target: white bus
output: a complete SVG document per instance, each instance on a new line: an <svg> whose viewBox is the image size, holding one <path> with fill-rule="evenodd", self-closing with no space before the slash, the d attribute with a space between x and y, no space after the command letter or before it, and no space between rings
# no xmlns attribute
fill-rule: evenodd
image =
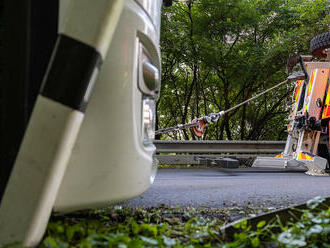
<svg viewBox="0 0 330 248"><path fill-rule="evenodd" d="M62 213L78 210L101 207L137 196L147 190L153 182L158 165L154 159L155 147L153 143L155 128L155 105L160 89L160 74L161 66L159 49L161 0L60 0L58 38L28 125L0 205L0 246L17 242L27 247L36 246L44 233L51 211ZM167 6L171 1L165 1Z"/></svg>

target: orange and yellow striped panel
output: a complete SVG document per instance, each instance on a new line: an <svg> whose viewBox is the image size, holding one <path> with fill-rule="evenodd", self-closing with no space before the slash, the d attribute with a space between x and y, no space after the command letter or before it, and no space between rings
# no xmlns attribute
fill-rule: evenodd
<svg viewBox="0 0 330 248"><path fill-rule="evenodd" d="M314 81L315 73L315 69L314 71L313 69L312 74L310 78L308 89L307 94L307 96L310 96L312 88Z"/></svg>
<svg viewBox="0 0 330 248"><path fill-rule="evenodd" d="M298 160L312 160L315 159L311 156L303 152L299 152L298 155Z"/></svg>
<svg viewBox="0 0 330 248"><path fill-rule="evenodd" d="M304 80L299 80L297 83L295 92L294 97L295 104L296 103L298 103L300 92L301 91Z"/></svg>
<svg viewBox="0 0 330 248"><path fill-rule="evenodd" d="M315 76L316 70L314 70L313 69L312 74L309 81L308 86L307 92L305 100L306 103L306 100L309 96L310 98L312 87L314 82L314 78ZM303 114L304 113L307 111L308 104L305 103Z"/></svg>
<svg viewBox="0 0 330 248"><path fill-rule="evenodd" d="M326 95L326 99L324 104L324 108L322 114L322 119L325 119L330 118L330 86L328 86L327 94Z"/></svg>

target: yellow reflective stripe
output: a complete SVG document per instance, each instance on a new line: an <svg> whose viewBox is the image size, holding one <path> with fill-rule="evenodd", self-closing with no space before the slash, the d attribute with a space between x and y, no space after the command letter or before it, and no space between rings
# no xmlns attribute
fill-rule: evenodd
<svg viewBox="0 0 330 248"><path fill-rule="evenodd" d="M299 80L297 84L296 92L295 97L295 102L297 102L298 101L301 89L301 87L303 80Z"/></svg>
<svg viewBox="0 0 330 248"><path fill-rule="evenodd" d="M307 96L309 96L310 95L314 80L315 72L315 70L313 70L309 83L308 92Z"/></svg>
<svg viewBox="0 0 330 248"><path fill-rule="evenodd" d="M301 152L299 152L298 156L298 160L313 160L313 157L310 156Z"/></svg>
<svg viewBox="0 0 330 248"><path fill-rule="evenodd" d="M276 158L282 158L282 154L279 154L274 157Z"/></svg>
<svg viewBox="0 0 330 248"><path fill-rule="evenodd" d="M303 112L305 113L307 110L307 104L306 104Z"/></svg>
<svg viewBox="0 0 330 248"><path fill-rule="evenodd" d="M313 157L306 155L304 156L306 156L305 159L308 160L313 160Z"/></svg>
<svg viewBox="0 0 330 248"><path fill-rule="evenodd" d="M329 92L330 94L329 90L330 92L330 87L327 93L326 100L325 102L327 106L328 105L330 104L330 97Z"/></svg>
<svg viewBox="0 0 330 248"><path fill-rule="evenodd" d="M312 79L309 84L308 92L308 96L310 96L311 91L312 87Z"/></svg>

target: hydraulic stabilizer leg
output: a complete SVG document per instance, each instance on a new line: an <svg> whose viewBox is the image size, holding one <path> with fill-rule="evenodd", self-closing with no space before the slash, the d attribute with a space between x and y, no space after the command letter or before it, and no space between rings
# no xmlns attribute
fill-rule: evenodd
<svg viewBox="0 0 330 248"><path fill-rule="evenodd" d="M18 247L31 247L36 246L42 237L49 219L71 152L84 117L84 112L101 64L106 55L123 6L123 0L100 0L96 1L84 0L71 0L64 32L59 35L43 84L41 92L38 97L17 158L3 197L0 207L0 247L12 244L18 244Z"/></svg>
<svg viewBox="0 0 330 248"><path fill-rule="evenodd" d="M257 157L252 166L255 167L282 169L286 169L293 170L291 169L300 170L306 170L305 166L301 163L295 160L293 155L294 147L296 147L298 139L298 134L295 130L295 119L297 112L301 110L304 100L305 96L306 84L304 80L297 80L295 86L293 97L293 102L288 120L289 122L287 130L288 131L288 135L285 146L284 151L280 154L274 157Z"/></svg>

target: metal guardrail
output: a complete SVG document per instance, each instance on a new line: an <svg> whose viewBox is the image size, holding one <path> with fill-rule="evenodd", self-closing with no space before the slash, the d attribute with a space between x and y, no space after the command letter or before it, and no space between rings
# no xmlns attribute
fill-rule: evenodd
<svg viewBox="0 0 330 248"><path fill-rule="evenodd" d="M271 154L281 152L283 151L285 145L285 141L213 141L209 140L201 141L168 141L158 140L154 142L157 149L157 153L218 153L216 154L223 153L269 153Z"/></svg>
<svg viewBox="0 0 330 248"><path fill-rule="evenodd" d="M219 141L207 140L201 141L197 140L191 141L168 141L158 140L154 142L157 149L157 158L160 164L197 164L199 163L197 158L200 156L214 158L224 157L249 158L253 158L260 154L264 156L272 156L281 153L284 149L285 145L285 141ZM173 155L167 155L163 153L180 153Z"/></svg>

